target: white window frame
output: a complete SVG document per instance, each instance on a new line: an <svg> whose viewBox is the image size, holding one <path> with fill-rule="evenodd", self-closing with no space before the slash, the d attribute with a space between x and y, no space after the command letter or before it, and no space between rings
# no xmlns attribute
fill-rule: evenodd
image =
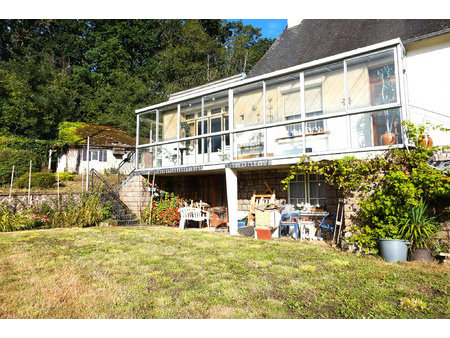
<svg viewBox="0 0 450 338"><path fill-rule="evenodd" d="M291 194L291 183L304 183L305 185L305 203L307 203L311 204L310 187L310 183L313 182L322 182L324 185L326 180L322 179L323 180L317 179L311 179L310 174L306 173L302 174L299 174L295 176L301 176L305 177L303 181L297 180L295 179L290 182L288 188L288 203L291 204L291 198L298 198L296 197L292 197ZM317 199L321 199L325 200L325 205L320 205L322 206L326 206L327 199L326 194L326 187L325 189L325 195L322 197L314 198ZM317 175L315 174L311 174L311 176L313 175Z"/></svg>

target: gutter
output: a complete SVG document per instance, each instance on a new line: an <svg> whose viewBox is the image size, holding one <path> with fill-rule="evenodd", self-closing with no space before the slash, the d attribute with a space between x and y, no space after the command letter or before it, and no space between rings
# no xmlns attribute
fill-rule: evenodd
<svg viewBox="0 0 450 338"><path fill-rule="evenodd" d="M403 43L404 45L409 44L415 42L421 41L426 39L438 36L448 33L450 33L450 28L447 28L445 29L427 34L419 36L409 39L403 41Z"/></svg>

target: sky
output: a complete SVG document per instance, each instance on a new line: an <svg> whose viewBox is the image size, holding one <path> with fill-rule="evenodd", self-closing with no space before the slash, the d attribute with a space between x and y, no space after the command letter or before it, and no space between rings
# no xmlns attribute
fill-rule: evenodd
<svg viewBox="0 0 450 338"><path fill-rule="evenodd" d="M251 25L256 28L261 28L262 38L277 38L286 27L287 25L287 19L242 19L244 25ZM230 21L234 21L237 19L230 19Z"/></svg>

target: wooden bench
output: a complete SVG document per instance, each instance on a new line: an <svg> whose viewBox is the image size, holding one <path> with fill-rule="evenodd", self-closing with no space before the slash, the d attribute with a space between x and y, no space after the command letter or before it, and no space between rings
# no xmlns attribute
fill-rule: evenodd
<svg viewBox="0 0 450 338"><path fill-rule="evenodd" d="M185 226L185 221L190 220L198 222L206 221L209 228L210 226L210 215L209 211L203 210L201 208L197 207L186 206L177 210L180 212L180 224L179 228L183 230Z"/></svg>

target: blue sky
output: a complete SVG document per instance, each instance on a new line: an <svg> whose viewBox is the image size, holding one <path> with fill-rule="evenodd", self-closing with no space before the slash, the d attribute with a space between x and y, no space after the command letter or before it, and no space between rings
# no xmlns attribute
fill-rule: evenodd
<svg viewBox="0 0 450 338"><path fill-rule="evenodd" d="M277 38L286 27L287 25L287 19L242 19L244 25L251 25L256 28L261 28L262 37L269 38ZM237 19L230 19L230 21L234 21Z"/></svg>

